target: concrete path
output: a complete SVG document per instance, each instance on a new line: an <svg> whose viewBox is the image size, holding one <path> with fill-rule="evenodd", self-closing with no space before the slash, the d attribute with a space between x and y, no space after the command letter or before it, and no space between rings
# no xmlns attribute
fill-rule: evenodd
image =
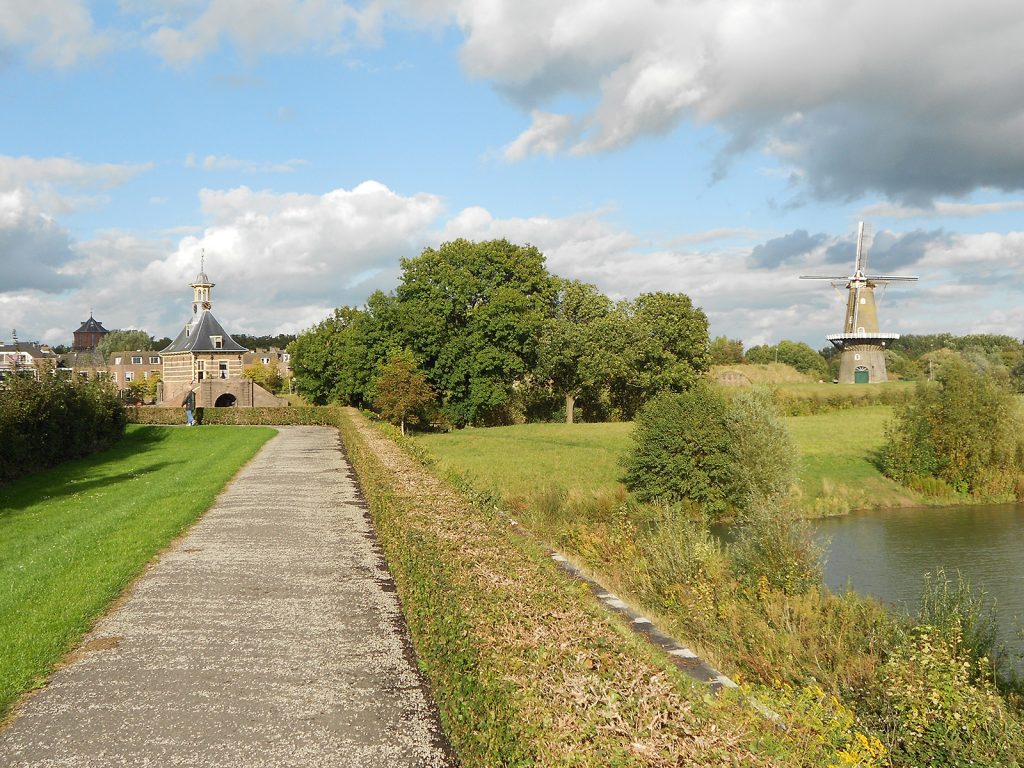
<svg viewBox="0 0 1024 768"><path fill-rule="evenodd" d="M0 735L0 766L211 766L447 766L451 764L430 696L417 670L394 589L347 462L340 454L336 429L292 426L281 430L247 466L199 523L140 580L126 601L93 631L65 668L54 675L47 687L25 703L14 722Z"/></svg>

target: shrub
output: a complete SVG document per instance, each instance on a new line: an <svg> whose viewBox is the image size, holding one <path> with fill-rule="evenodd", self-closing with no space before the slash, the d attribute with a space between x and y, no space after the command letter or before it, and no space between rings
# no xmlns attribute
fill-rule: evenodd
<svg viewBox="0 0 1024 768"><path fill-rule="evenodd" d="M693 502L714 518L730 510L747 510L755 504L777 499L787 491L796 477L796 450L787 432L772 412L766 396L760 393L741 393L730 402L719 391L704 383L700 383L685 393L661 393L640 410L633 435L633 449L625 458L625 484L640 501Z"/></svg>
<svg viewBox="0 0 1024 768"><path fill-rule="evenodd" d="M710 515L719 515L725 512L734 500L736 475L726 421L727 404L721 394L704 383L700 383L684 393L662 392L640 409L632 437L634 445L624 461L626 486L641 501L659 500L666 502L691 501L699 505Z"/></svg>
<svg viewBox="0 0 1024 768"><path fill-rule="evenodd" d="M959 651L962 643L955 621L951 633L922 624L912 631L909 642L894 652L883 669L885 715L891 740L889 748L896 765L931 766L987 766L1003 768L1019 766L1024 733L1021 723L1009 712L984 673L978 673Z"/></svg>
<svg viewBox="0 0 1024 768"><path fill-rule="evenodd" d="M217 408L196 408L196 419L198 424L251 425L273 426L296 425L313 425L334 426L338 424L339 412L336 406L293 406L291 407L268 407L246 408L233 407ZM185 420L183 408L132 407L126 409L127 420L131 423L146 424L184 424Z"/></svg>
<svg viewBox="0 0 1024 768"><path fill-rule="evenodd" d="M743 509L749 509L756 503L772 501L785 495L797 478L797 461L798 451L788 431L775 415L766 392L742 392L732 399L726 413L726 427L730 436L739 506Z"/></svg>
<svg viewBox="0 0 1024 768"><path fill-rule="evenodd" d="M821 564L822 548L814 539L813 530L808 522L799 518L786 507L772 508L764 504L759 504L741 517L736 540L729 547L737 579L759 590L769 587L780 590L788 595L802 594L822 582Z"/></svg>
<svg viewBox="0 0 1024 768"><path fill-rule="evenodd" d="M897 410L895 419L887 431L887 444L883 461L886 474L900 482L909 483L913 477L938 477L959 492L978 494L1008 493L1014 490L1021 461L1021 421L1013 394L1005 384L974 369L958 358L951 358L941 366L937 376L938 386L919 383L913 400Z"/></svg>
<svg viewBox="0 0 1024 768"><path fill-rule="evenodd" d="M0 483L71 459L82 457L111 446L123 437L126 422L125 413L114 386L106 381L75 381L64 377L53 370L38 371L38 378L15 376L6 379L0 396Z"/></svg>
<svg viewBox="0 0 1024 768"><path fill-rule="evenodd" d="M994 660L997 653L997 623L995 600L989 597L983 589L973 589L967 579L958 570L956 585L947 577L944 570L940 568L931 573L926 574L919 605L918 619L921 624L932 626L949 641L958 640L956 650L966 655L975 669L982 659Z"/></svg>

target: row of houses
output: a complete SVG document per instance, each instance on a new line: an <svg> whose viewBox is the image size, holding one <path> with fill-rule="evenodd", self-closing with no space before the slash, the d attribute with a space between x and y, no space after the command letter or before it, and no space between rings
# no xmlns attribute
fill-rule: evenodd
<svg viewBox="0 0 1024 768"><path fill-rule="evenodd" d="M159 352L147 350L127 350L115 352L105 356L95 351L74 351L62 354L53 351L52 347L35 343L0 344L0 380L18 370L34 373L43 367L60 370L83 380L104 378L116 383L121 390L126 389L132 382L145 381L155 376L162 378L163 355ZM283 378L291 377L290 356L286 351L273 347L246 351L241 354L240 364L243 372L247 367L260 364L274 369Z"/></svg>
<svg viewBox="0 0 1024 768"><path fill-rule="evenodd" d="M245 374L249 366L261 364L274 370L284 379L290 376L289 353L276 348L249 350L236 342L212 314L211 292L214 285L204 272L200 272L191 285L194 291L192 315L172 343L160 351L128 350L102 355L94 349L108 332L92 315L75 333L72 350L60 356L49 347L33 343L0 344L0 380L18 371L35 373L43 367L66 371L67 375L82 379L102 378L111 380L123 391L136 384L159 377L159 384L154 388L157 402L164 405L178 405L191 390L195 395L196 405L202 407L240 406L244 407L285 405L285 401L275 396Z"/></svg>

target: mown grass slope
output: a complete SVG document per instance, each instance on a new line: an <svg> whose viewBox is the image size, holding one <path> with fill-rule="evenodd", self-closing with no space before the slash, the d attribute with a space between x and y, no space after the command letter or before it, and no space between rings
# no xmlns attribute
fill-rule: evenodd
<svg viewBox="0 0 1024 768"><path fill-rule="evenodd" d="M41 683L63 655L71 649L105 609L141 571L147 562L202 514L235 473L276 431L268 428L204 427L200 429L130 425L124 439L113 449L36 474L0 488L0 719L21 693Z"/></svg>

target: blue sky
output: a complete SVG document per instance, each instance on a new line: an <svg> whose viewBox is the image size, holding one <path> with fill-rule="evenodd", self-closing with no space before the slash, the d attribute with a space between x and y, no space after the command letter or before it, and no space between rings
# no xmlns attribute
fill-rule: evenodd
<svg viewBox="0 0 1024 768"><path fill-rule="evenodd" d="M124 0L113 2L0 0L0 336L64 344L91 309L108 328L140 327L157 336L174 335L189 312L190 283L205 249L217 315L233 331L264 333L301 331L341 304L360 305L373 289L394 287L399 259L454 237L503 237L540 246L555 273L592 282L619 299L652 290L686 291L709 314L712 332L756 344L792 337L820 347L841 322L841 299L825 284L798 281L800 273L845 274L852 264L855 223L866 218L874 234L870 264L877 271L921 276L917 284L886 289L880 311L884 331L1024 334L1021 215L1024 210L1023 8L1002 0L972 3L790 2L647 0L365 0Z"/></svg>

